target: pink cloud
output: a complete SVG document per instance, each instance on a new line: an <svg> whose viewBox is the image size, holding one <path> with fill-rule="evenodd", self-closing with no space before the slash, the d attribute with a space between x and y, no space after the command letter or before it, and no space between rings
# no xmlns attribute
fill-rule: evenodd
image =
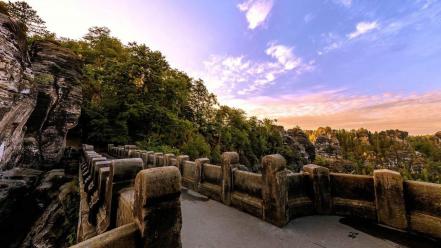
<svg viewBox="0 0 441 248"><path fill-rule="evenodd" d="M336 90L298 95L283 95L279 97L272 97L264 96L245 99L227 99L226 103L245 109L249 115L255 115L261 118L272 118L277 119L278 123L286 127L292 127L298 125L306 129L312 129L322 126L330 126L334 128L356 129L362 127L375 131L390 129L401 129L406 130L413 134L431 134L441 130L441 91L430 92L421 94L404 95L388 93L373 95L351 95L343 90Z"/></svg>

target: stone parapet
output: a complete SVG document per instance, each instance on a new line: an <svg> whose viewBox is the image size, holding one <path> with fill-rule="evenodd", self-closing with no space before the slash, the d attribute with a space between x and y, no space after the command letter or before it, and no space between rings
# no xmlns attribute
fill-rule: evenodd
<svg viewBox="0 0 441 248"><path fill-rule="evenodd" d="M109 153L118 159L110 162L92 150L90 146L84 145L82 171L90 185L87 194L91 198L81 203L90 204L90 208L82 207L81 215L88 215L89 221L81 229L84 236L77 240L84 240L98 234L108 237L110 232L122 231L112 237L123 239L131 235L130 230L136 222L136 242L136 247L180 247L180 232L182 225L179 196L181 186L191 189L211 198L249 213L277 226L282 227L295 217L318 214L327 214L356 217L394 228L417 233L441 239L441 185L411 181L405 181L399 173L388 170L375 170L373 176L368 176L331 173L327 168L312 164L305 165L302 172L294 173L286 169L286 160L279 154L268 155L262 158L262 173L254 173L240 170L239 155L235 152L226 152L221 155L221 165L210 164L208 158L201 158L190 161L190 156L158 153L151 151L138 150L133 146L108 146ZM93 238L94 242L86 243L93 244L99 239ZM80 217L80 226L84 219ZM123 247L118 245L110 247Z"/></svg>

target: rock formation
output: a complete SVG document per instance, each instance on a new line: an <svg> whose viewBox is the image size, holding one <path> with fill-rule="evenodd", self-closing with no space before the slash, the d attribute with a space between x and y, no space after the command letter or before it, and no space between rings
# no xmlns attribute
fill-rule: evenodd
<svg viewBox="0 0 441 248"><path fill-rule="evenodd" d="M339 141L336 136L332 134L334 133L325 133L318 136L317 137L314 143L316 154L327 158L337 158L339 155L340 149L340 145Z"/></svg>
<svg viewBox="0 0 441 248"><path fill-rule="evenodd" d="M31 66L27 50L26 38L23 26L15 22L6 14L0 13L0 112L0 169L11 168L20 160L24 137L26 129L25 125L35 106L36 93Z"/></svg>
<svg viewBox="0 0 441 248"><path fill-rule="evenodd" d="M279 152L287 159L287 164L288 168L295 171L299 171L304 165L311 163L315 160L315 150L313 144L309 140L306 134L299 128L295 128L285 131L283 127L278 126L279 131L283 139L283 150Z"/></svg>
<svg viewBox="0 0 441 248"><path fill-rule="evenodd" d="M81 61L76 55L54 42L42 41L36 42L28 49L24 26L12 20L0 7L0 225L0 247L63 247L70 243L66 236L75 228L78 211L77 192L72 181L73 177L65 174L64 169L70 161L60 161L63 157L67 132L77 124L81 109Z"/></svg>
<svg viewBox="0 0 441 248"><path fill-rule="evenodd" d="M26 155L24 163L31 167L34 167L33 162L38 161L44 166L51 166L59 162L63 155L68 130L76 126L81 112L81 62L78 57L69 50L61 47L54 43L46 41L34 43L31 48L31 55L32 67L35 77L38 93L36 106L26 125L27 129L25 147L26 151Z"/></svg>
<svg viewBox="0 0 441 248"><path fill-rule="evenodd" d="M315 149L314 145L310 142L306 134L299 128L295 128L287 130L286 135L284 135L284 142L290 146L295 148L300 154L303 161L303 163L298 165L302 166L306 164L311 163L315 160Z"/></svg>

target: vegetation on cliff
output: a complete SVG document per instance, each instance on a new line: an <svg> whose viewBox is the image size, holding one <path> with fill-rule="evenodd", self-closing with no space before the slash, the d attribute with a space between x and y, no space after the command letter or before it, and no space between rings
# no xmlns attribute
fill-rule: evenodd
<svg viewBox="0 0 441 248"><path fill-rule="evenodd" d="M361 174L371 174L374 169L388 168L398 171L407 179L413 179L441 183L441 132L435 135L417 136L409 136L407 132L396 130L390 130L379 132L371 132L365 129L351 130L332 130L329 126L312 131L307 131L309 137L315 144L317 155L316 163L330 168L334 171L339 172Z"/></svg>

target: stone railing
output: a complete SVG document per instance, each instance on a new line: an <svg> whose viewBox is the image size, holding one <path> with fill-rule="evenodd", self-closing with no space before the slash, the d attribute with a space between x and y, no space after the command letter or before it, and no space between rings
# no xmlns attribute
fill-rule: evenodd
<svg viewBox="0 0 441 248"><path fill-rule="evenodd" d="M140 158L109 159L93 150L93 146L83 144L83 159L80 171L80 210L77 237L78 244L72 247L125 247L181 247L180 233L182 224L180 201L181 177L178 168L174 166L144 169L144 161Z"/></svg>
<svg viewBox="0 0 441 248"><path fill-rule="evenodd" d="M179 190L151 192L156 188L153 183L140 185L135 183L135 189L131 188L136 174L157 173L157 169L175 168L173 173L180 174L179 184L217 201L249 213L275 225L282 227L296 217L319 214L327 214L356 217L394 228L425 235L436 238L441 238L441 185L412 181L404 181L399 173L388 170L376 170L373 176L367 176L332 173L326 168L311 164L304 166L302 172L294 173L286 169L286 161L281 155L267 155L262 160L262 174L240 171L239 156L234 152L223 152L220 165L211 164L208 158L200 158L192 161L185 155L178 156L150 151L139 150L134 145L118 146L108 145L108 154L118 159L109 161L85 147L84 186L88 187L85 193L89 203L87 218L81 222L95 226L95 233L79 228L79 237L89 238L97 234L102 234L85 242L99 241L101 235L125 239L135 232L148 241L149 234L156 232L161 242L170 242L165 237L170 237L170 230L179 230L181 221L180 210L172 211L168 216L175 219L166 222L176 223L161 231L143 228L139 223L149 223L139 212L149 213L149 205L136 205L144 197L147 201L149 195L161 194L174 195L174 201L179 206ZM121 229L118 235L109 236L109 232L113 233ZM173 237L180 240L179 233L174 233ZM175 246L171 245L162 247L179 247L180 243ZM163 181L157 181L158 186ZM163 196L156 199L165 199Z"/></svg>
<svg viewBox="0 0 441 248"><path fill-rule="evenodd" d="M389 170L376 170L372 176L331 173L327 168L311 164L303 167L303 171L299 173L294 173L286 169L286 161L281 155L267 155L262 160L262 173L258 174L239 170L239 155L234 152L226 152L222 154L222 161L220 165L211 164L207 158L201 158L191 161L187 155L176 156L172 154L165 154L139 150L134 146L117 146L109 145L108 152L117 157L142 158L144 169L159 166L177 166L182 176L182 185L210 198L242 210L280 227L284 226L291 220L297 217L318 214L329 214L355 217L374 222L397 229L421 234L441 240L441 185L431 183L403 180L402 176L397 172Z"/></svg>

